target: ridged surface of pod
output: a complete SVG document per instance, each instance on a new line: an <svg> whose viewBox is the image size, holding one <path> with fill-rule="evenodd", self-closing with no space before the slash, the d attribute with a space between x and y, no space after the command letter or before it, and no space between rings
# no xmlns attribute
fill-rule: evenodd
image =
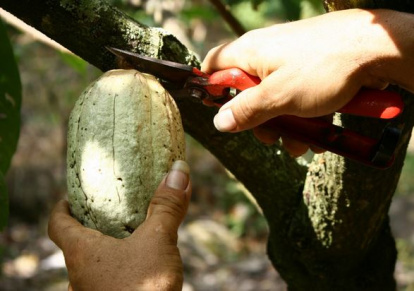
<svg viewBox="0 0 414 291"><path fill-rule="evenodd" d="M69 120L68 135L67 170L68 198L72 215L84 225L98 230L105 234L122 239L131 234L145 219L149 202L154 192L174 161L185 159L185 138L180 115L174 100L154 77L134 70L114 70L105 73L84 91L76 103Z"/></svg>

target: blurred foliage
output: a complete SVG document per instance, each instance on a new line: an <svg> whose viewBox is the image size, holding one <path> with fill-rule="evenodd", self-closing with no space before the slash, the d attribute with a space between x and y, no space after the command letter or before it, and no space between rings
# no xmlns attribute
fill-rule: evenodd
<svg viewBox="0 0 414 291"><path fill-rule="evenodd" d="M399 260L403 263L406 268L414 272L414 245L406 240L402 239L396 239L396 245L398 252L398 256Z"/></svg>
<svg viewBox="0 0 414 291"><path fill-rule="evenodd" d="M264 17L272 19L287 20L291 21L305 18L324 13L323 2L319 0L279 0L275 1L269 0L227 0L226 2L232 9L236 8L241 5L244 10L244 16L239 18L241 22L250 21L255 18L257 18L257 13L249 16L248 12L254 11L259 12ZM236 11L235 15L239 15Z"/></svg>
<svg viewBox="0 0 414 291"><path fill-rule="evenodd" d="M0 172L0 231L3 231L4 229L7 225L9 214L9 201L6 187L4 177L1 171ZM2 254L1 249L0 251L0 259Z"/></svg>
<svg viewBox="0 0 414 291"><path fill-rule="evenodd" d="M258 28L276 23L283 22L287 20L291 21L315 16L324 12L322 1L318 0L223 0L223 3L229 7L231 12L247 30ZM175 14L175 17L183 21L188 25L195 20L199 19L207 23L222 21L221 17L214 7L210 4L208 0L200 0L196 1L184 0L175 1L143 0L136 1L130 0L110 0L109 2L142 23L151 26L156 26L160 24L154 15L153 7L163 7L167 10L170 5L167 3L178 2L183 2L179 11L173 9L174 11L165 11L169 14ZM168 4L161 4L163 2Z"/></svg>
<svg viewBox="0 0 414 291"><path fill-rule="evenodd" d="M8 199L7 192L4 180L4 176L10 165L12 157L16 149L20 130L20 112L22 95L22 91L19 72L10 42L3 22L0 19L0 57L2 64L0 67L0 232L6 226L8 217Z"/></svg>
<svg viewBox="0 0 414 291"><path fill-rule="evenodd" d="M217 13L214 9L213 7L209 6L207 7L198 5L196 6L191 5L193 6L188 6L183 9L180 13L180 18L186 21L186 23L190 23L192 19L202 19L209 22L213 21L218 18L217 17Z"/></svg>
<svg viewBox="0 0 414 291"><path fill-rule="evenodd" d="M20 122L20 111L22 94L21 89L21 85L19 73L11 45L5 27L1 21L0 24L0 57L2 61L2 65L0 67L0 154L0 171L5 173L9 167L12 156L16 148L19 132Z"/></svg>
<svg viewBox="0 0 414 291"><path fill-rule="evenodd" d="M414 272L414 244L408 240L396 238L396 246L398 253L398 264L400 264L400 267L407 271L405 272L411 275L407 276L403 276L400 280L400 287L398 290L410 291L414 291L414 283L410 278Z"/></svg>
<svg viewBox="0 0 414 291"><path fill-rule="evenodd" d="M61 52L59 52L59 54L62 59L67 65L73 69L83 77L81 78L86 78L87 74L87 69L88 63L84 60L77 56L72 54Z"/></svg>
<svg viewBox="0 0 414 291"><path fill-rule="evenodd" d="M401 173L400 180L398 186L397 185L396 195L412 195L414 192L414 181L413 177L414 173L414 154L408 152L405 159L403 169Z"/></svg>
<svg viewBox="0 0 414 291"><path fill-rule="evenodd" d="M246 189L238 182L232 179L228 179L224 186L224 190L226 193L225 197L220 200L221 206L225 214L225 223L234 234L239 237L244 236L251 236L256 237L268 233L267 224L265 219L252 201L248 199L248 194Z"/></svg>

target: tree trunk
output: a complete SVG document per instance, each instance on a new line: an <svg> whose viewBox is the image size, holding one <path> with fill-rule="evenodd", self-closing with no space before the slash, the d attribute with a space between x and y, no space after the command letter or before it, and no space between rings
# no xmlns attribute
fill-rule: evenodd
<svg viewBox="0 0 414 291"><path fill-rule="evenodd" d="M217 133L211 122L216 110L187 99L176 100L181 112L186 131L210 151L246 186L256 199L268 221L270 232L268 247L269 257L292 290L395 290L393 273L396 256L394 241L389 230L387 213L401 170L414 119L406 113L395 122L404 130L395 163L389 170L375 170L328 153L316 156L308 168L298 163L277 146L268 147L261 144L248 132L237 134ZM114 57L104 49L106 45L132 50L147 55L194 65L199 64L194 55L190 52L171 35L163 31L141 25L114 8L99 0L60 1L32 0L2 0L0 6L44 33L103 71L116 67ZM380 121L353 117L342 121L347 127L369 134L379 134L385 123ZM330 1L324 1L327 8L349 8ZM405 98L407 112L411 112L413 105L412 98ZM401 8L406 1L389 2L391 6L394 2Z"/></svg>

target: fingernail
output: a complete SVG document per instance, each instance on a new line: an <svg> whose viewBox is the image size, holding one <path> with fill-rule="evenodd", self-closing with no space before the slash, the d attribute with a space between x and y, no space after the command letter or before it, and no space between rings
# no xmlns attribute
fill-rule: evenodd
<svg viewBox="0 0 414 291"><path fill-rule="evenodd" d="M187 187L189 183L189 176L190 170L189 166L185 161L179 160L174 162L170 170L166 179L166 185L171 188L179 190L185 190Z"/></svg>
<svg viewBox="0 0 414 291"><path fill-rule="evenodd" d="M213 121L215 126L219 131L224 132L232 131L232 130L236 129L237 125L233 114L231 108L229 108L218 112L218 114L214 117Z"/></svg>

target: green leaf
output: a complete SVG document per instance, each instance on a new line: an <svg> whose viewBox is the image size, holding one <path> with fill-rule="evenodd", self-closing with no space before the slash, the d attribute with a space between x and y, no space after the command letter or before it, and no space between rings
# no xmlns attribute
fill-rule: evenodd
<svg viewBox="0 0 414 291"><path fill-rule="evenodd" d="M301 13L300 18L303 19L313 17L324 13L325 12L322 1L318 0L302 0L301 3Z"/></svg>
<svg viewBox="0 0 414 291"><path fill-rule="evenodd" d="M82 76L86 76L87 70L87 62L75 55L67 53L61 52L59 52L60 56L64 62L77 72Z"/></svg>
<svg viewBox="0 0 414 291"><path fill-rule="evenodd" d="M5 183L5 180L3 175L0 171L0 232L4 230L4 229L7 225L9 214L9 203L8 199L7 190ZM0 254L0 259L1 257L1 252Z"/></svg>
<svg viewBox="0 0 414 291"><path fill-rule="evenodd" d="M264 0L250 0L251 4L253 8L253 10L257 10L259 5L262 3L263 3Z"/></svg>
<svg viewBox="0 0 414 291"><path fill-rule="evenodd" d="M205 5L206 6L192 6L188 8L181 11L179 16L188 21L190 21L195 18L199 18L203 19L207 21L212 21L216 19L217 19L217 15L218 15L216 11L210 7Z"/></svg>
<svg viewBox="0 0 414 291"><path fill-rule="evenodd" d="M16 149L20 130L20 112L22 93L21 83L18 69L11 45L4 25L0 20L0 105L0 172L5 174L10 165L11 159Z"/></svg>
<svg viewBox="0 0 414 291"><path fill-rule="evenodd" d="M301 7L300 8L301 1L299 0L281 0L281 2L283 5L285 9L285 15L287 20L292 21L300 19Z"/></svg>
<svg viewBox="0 0 414 291"><path fill-rule="evenodd" d="M20 130L20 112L22 96L22 91L20 78L18 69L11 45L4 24L0 21L0 107L0 231L4 229L8 221L9 207L8 198L4 176L10 165L12 157L16 149Z"/></svg>

